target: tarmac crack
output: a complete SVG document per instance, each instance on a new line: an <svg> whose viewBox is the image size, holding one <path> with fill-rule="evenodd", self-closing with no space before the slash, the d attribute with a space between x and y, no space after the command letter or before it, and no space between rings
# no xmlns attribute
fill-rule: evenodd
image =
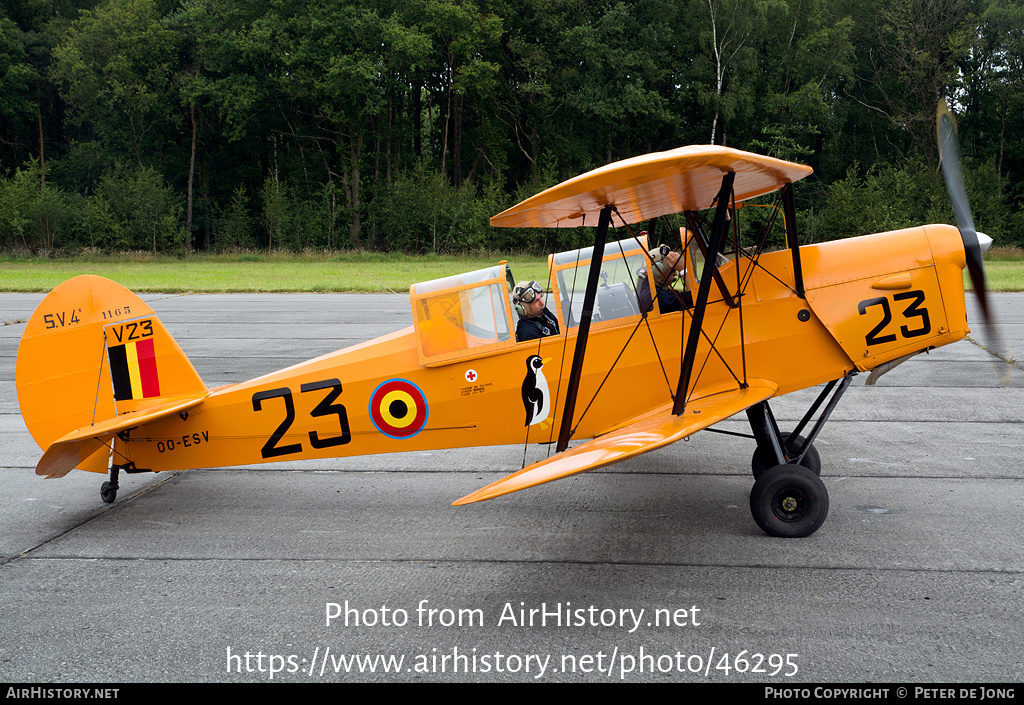
<svg viewBox="0 0 1024 705"><path fill-rule="evenodd" d="M724 569L791 572L798 570L828 573L845 572L868 572L924 574L1024 575L1024 569L1009 569L953 567L940 568L873 565L869 566L841 565L824 566L809 564L747 564L633 561L610 561L606 559L583 560L499 559L363 558L335 558L259 557L221 557L171 556L149 557L127 556L50 556L30 557L32 561L130 562L135 563L172 562L191 563L289 563L425 565L432 567L443 566L490 565L565 565L615 568L630 567L697 569Z"/></svg>
<svg viewBox="0 0 1024 705"><path fill-rule="evenodd" d="M985 345L979 342L969 335L964 338L969 341L987 353L1000 360L1018 369L1024 370L1020 363L1013 357L996 352Z"/></svg>
<svg viewBox="0 0 1024 705"><path fill-rule="evenodd" d="M77 529L88 524L112 511L116 510L125 505L132 500L161 485L181 473L170 473L171 477L165 478L151 485L144 487L124 498L118 503L105 506L95 513L68 527L56 534L45 539L13 556L6 556L0 557L0 568L17 560L25 558L31 558L31 553L71 533Z"/></svg>

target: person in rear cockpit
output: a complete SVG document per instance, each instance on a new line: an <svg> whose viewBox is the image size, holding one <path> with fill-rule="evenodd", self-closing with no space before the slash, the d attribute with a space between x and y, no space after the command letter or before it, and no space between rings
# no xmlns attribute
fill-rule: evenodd
<svg viewBox="0 0 1024 705"><path fill-rule="evenodd" d="M682 310L684 306L691 307L692 303L689 291L679 292L671 286L685 266L685 261L681 254L671 250L667 245L660 245L649 252L659 310L663 314ZM649 313L653 309L652 288L648 280L646 267L638 272L637 291L638 303L641 313Z"/></svg>
<svg viewBox="0 0 1024 705"><path fill-rule="evenodd" d="M520 342L558 334L559 330L557 319L544 304L543 289L537 281L522 281L513 288L513 302L520 317L516 329L516 338Z"/></svg>

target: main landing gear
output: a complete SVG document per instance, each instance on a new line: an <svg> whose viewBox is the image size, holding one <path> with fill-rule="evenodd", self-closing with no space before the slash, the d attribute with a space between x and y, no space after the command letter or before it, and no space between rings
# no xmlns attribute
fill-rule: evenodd
<svg viewBox="0 0 1024 705"><path fill-rule="evenodd" d="M750 509L755 522L769 536L792 538L810 536L825 522L829 508L828 492L820 478L821 464L819 455L813 443L821 429L852 380L853 372L840 379L830 382L821 393L795 429L789 433L781 433L767 401L749 408L746 413L758 446L753 455L751 462L755 482L750 494ZM801 432L838 383L837 388L822 413L805 438Z"/></svg>
<svg viewBox="0 0 1024 705"><path fill-rule="evenodd" d="M790 538L804 537L812 534L825 522L829 507L828 493L821 479L810 470L801 465L785 464L768 469L755 482L750 494L750 507L753 518L760 528L770 536Z"/></svg>

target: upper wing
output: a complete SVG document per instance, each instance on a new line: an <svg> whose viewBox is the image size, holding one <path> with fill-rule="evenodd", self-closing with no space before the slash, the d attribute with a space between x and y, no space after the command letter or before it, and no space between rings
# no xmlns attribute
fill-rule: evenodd
<svg viewBox="0 0 1024 705"><path fill-rule="evenodd" d="M662 447L710 426L773 396L777 392L778 386L768 380L750 380L746 388L729 388L723 391L710 392L698 399L691 399L684 414L680 416L672 414L672 402L634 420L625 426L591 440L557 455L535 463L454 502L453 505L462 505L486 500L547 482L612 464Z"/></svg>
<svg viewBox="0 0 1024 705"><path fill-rule="evenodd" d="M624 222L633 223L659 216L710 207L721 188L723 176L729 172L735 173L734 190L737 202L777 190L810 174L811 167L721 146L709 145L694 145L645 155L612 163L581 175L546 190L491 218L493 227L564 227L597 226L597 214L605 205L614 204Z"/></svg>

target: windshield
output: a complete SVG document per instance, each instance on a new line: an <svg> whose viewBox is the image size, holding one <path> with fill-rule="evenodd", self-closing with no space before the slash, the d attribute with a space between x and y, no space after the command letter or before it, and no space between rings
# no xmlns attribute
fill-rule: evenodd
<svg viewBox="0 0 1024 705"><path fill-rule="evenodd" d="M638 272L646 272L647 255L644 248L647 243L632 238L616 242L606 243L592 320L596 322L613 320L639 314L637 299ZM581 318L586 288L590 272L593 247L555 254L553 258L553 265L556 272L555 281L560 302L563 324L568 327L578 326Z"/></svg>
<svg viewBox="0 0 1024 705"><path fill-rule="evenodd" d="M497 266L417 284L411 288L411 296L414 324L417 330L422 353L427 358L464 353L510 341L512 337L506 268L504 263Z"/></svg>

